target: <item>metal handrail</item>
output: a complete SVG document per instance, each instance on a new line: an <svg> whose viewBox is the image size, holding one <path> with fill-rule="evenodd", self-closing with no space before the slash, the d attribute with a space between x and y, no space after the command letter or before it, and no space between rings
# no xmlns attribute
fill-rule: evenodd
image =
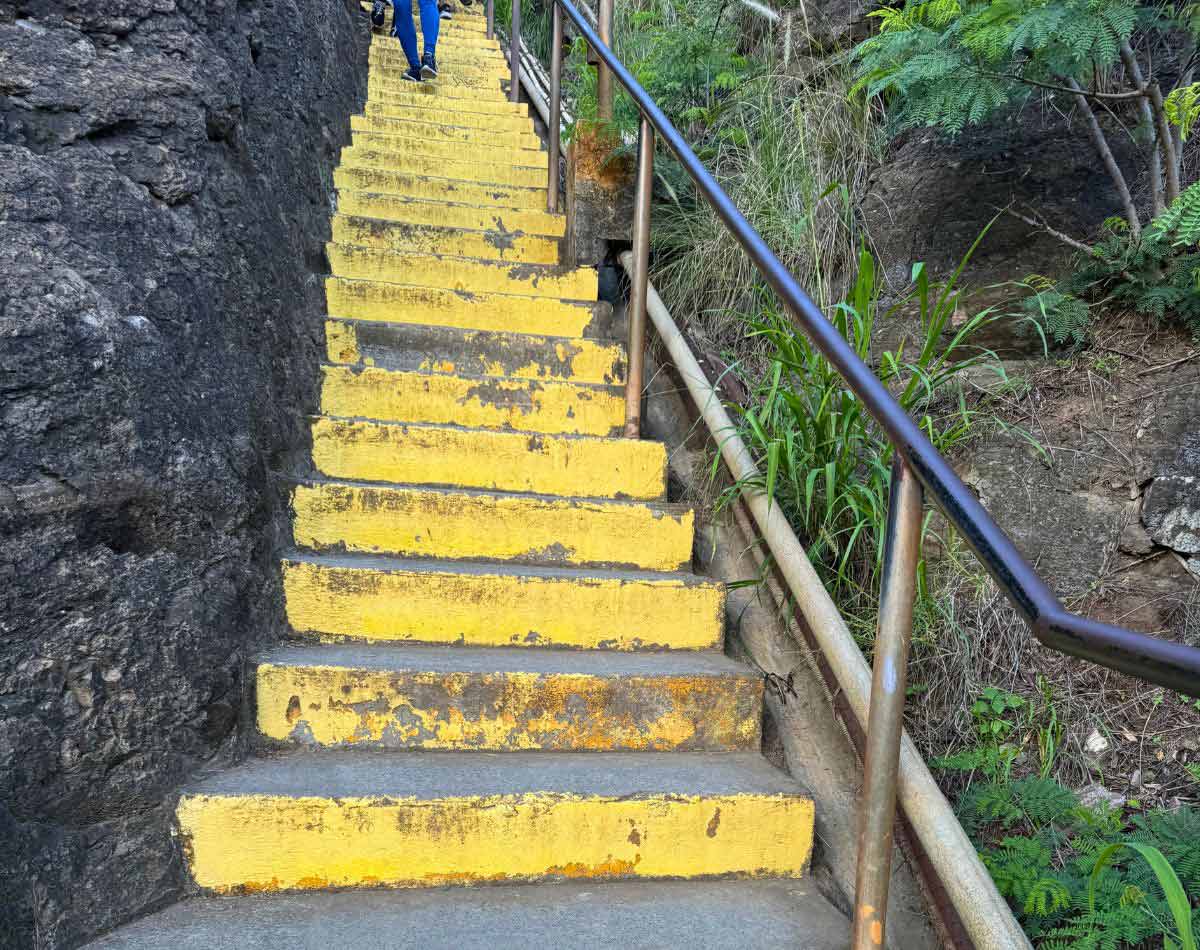
<svg viewBox="0 0 1200 950"><path fill-rule="evenodd" d="M837 331L727 195L659 107L570 0L552 0L553 38L550 73L552 114L557 117L561 104L563 12L599 59L598 90L608 90L614 76L641 111L633 239L625 435L639 437L647 299L651 192L655 134L665 142L706 200L817 349L828 359L888 438L895 451L892 507L885 542L884 582L878 632L885 649L877 656L868 727L854 946L868 949L882 945L891 849L891 835L908 644L911 635L912 583L904 578L916 568L916 552L908 541L925 496L945 515L1028 624L1039 641L1050 648L1188 694L1200 692L1200 650L1070 613L1059 601L900 404ZM513 0L510 40L511 98L517 102L520 94L520 0ZM549 166L547 208L555 211L558 199L558 162ZM550 155L560 155L560 127L549 121ZM611 115L611 103L601 103L604 112ZM610 33L601 16L601 31Z"/></svg>

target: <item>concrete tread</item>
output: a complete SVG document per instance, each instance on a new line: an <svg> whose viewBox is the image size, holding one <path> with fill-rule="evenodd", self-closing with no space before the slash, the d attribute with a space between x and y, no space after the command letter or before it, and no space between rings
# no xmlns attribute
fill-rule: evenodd
<svg viewBox="0 0 1200 950"><path fill-rule="evenodd" d="M374 797L427 800L433 799L547 793L609 798L637 798L651 795L706 796L752 795L805 797L802 787L755 752L688 753L668 752L398 752L347 750L303 750L253 758L195 783L186 793L211 796Z"/></svg>
<svg viewBox="0 0 1200 950"><path fill-rule="evenodd" d="M517 950L570 947L576 950L783 950L840 950L848 946L849 922L824 899L810 881L639 881L504 885L469 888L387 891L351 891L223 898L194 898L127 926L88 946L93 950L273 950L319 950L351 946L359 950Z"/></svg>
<svg viewBox="0 0 1200 950"><path fill-rule="evenodd" d="M757 679L758 675L751 668L716 651L669 651L646 653L594 650L535 650L519 647L420 646L401 643L382 644L293 644L276 647L258 658L258 662L281 666L323 667L327 666L378 671L437 673L498 673L572 674L602 677L667 677L672 676Z"/></svg>
<svg viewBox="0 0 1200 950"><path fill-rule="evenodd" d="M497 436L509 436L526 439L534 438L542 442L601 442L616 445L629 444L634 441L623 437L573 433L550 433L512 428L501 429L447 424L415 422L381 419L362 416L350 416L322 413L308 416L310 423L323 419L335 422L360 424L383 428L409 430L449 431L478 434L491 438ZM650 439L638 439L639 443L664 444Z"/></svg>

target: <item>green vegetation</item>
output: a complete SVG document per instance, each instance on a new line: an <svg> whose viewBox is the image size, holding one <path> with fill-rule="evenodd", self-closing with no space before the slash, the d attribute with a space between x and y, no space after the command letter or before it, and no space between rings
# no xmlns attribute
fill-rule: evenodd
<svg viewBox="0 0 1200 950"><path fill-rule="evenodd" d="M1076 795L1053 780L1031 776L1011 782L994 778L972 784L958 801L958 815L1002 894L1010 901L1025 930L1041 950L1114 950L1129 946L1156 945L1179 950L1195 950L1197 934L1192 902L1200 897L1200 811L1190 808L1134 814L1104 805L1092 808L1081 805Z"/></svg>

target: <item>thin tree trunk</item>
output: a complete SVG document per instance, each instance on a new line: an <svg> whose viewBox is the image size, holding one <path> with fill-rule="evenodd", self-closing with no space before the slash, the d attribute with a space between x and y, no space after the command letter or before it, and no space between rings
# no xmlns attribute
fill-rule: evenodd
<svg viewBox="0 0 1200 950"><path fill-rule="evenodd" d="M1139 102L1139 110L1152 138L1149 160L1149 167L1152 197L1152 214L1157 217L1165 208L1163 196L1162 159L1158 139L1159 133L1148 98L1144 96ZM1126 40L1121 47L1121 57L1130 82L1138 89L1145 92L1145 82L1143 74L1130 44Z"/></svg>
<svg viewBox="0 0 1200 950"><path fill-rule="evenodd" d="M1093 143L1119 195L1132 236L1137 239L1141 234L1141 223L1125 178L1118 165L1095 115L1082 89L1073 78L1068 78L1064 81L1074 94L1076 101L1086 120Z"/></svg>
<svg viewBox="0 0 1200 950"><path fill-rule="evenodd" d="M1173 130L1173 141L1175 153L1177 176L1182 184L1184 179L1182 167L1183 151L1182 126L1175 126ZM1189 66L1184 72L1179 80L1178 87L1185 88L1193 84L1194 78L1194 68ZM1195 45L1190 43L1185 49L1184 63L1190 61L1195 54Z"/></svg>
<svg viewBox="0 0 1200 950"><path fill-rule="evenodd" d="M1158 136L1162 147L1166 178L1166 200L1169 205L1178 197L1180 192L1179 169L1173 137L1165 111L1163 96L1159 86L1156 82L1149 85L1149 97L1158 129Z"/></svg>

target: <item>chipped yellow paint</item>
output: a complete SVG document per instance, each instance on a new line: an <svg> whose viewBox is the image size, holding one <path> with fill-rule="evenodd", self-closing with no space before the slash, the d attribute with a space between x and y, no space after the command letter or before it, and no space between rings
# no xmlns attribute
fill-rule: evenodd
<svg viewBox="0 0 1200 950"><path fill-rule="evenodd" d="M680 571L690 562L694 524L692 510L654 508L645 504L557 499L511 494L483 494L415 488L320 483L295 487L293 498L295 542L318 551L341 547L348 551L388 553L414 557L508 560L555 564L612 565L662 571Z"/></svg>
<svg viewBox="0 0 1200 950"><path fill-rule="evenodd" d="M338 188L386 194L395 194L428 201L444 201L497 209L516 208L530 211L545 210L545 190L541 189L462 182L411 173L377 168L339 167L334 172L334 181Z"/></svg>
<svg viewBox="0 0 1200 950"><path fill-rule="evenodd" d="M801 877L808 865L812 843L813 804L803 797L782 795L664 796L618 799L550 793L452 798L421 801L414 799L186 795L176 812L198 886L217 892L309 889L363 885L416 886L569 878L657 877L678 878L719 875ZM710 837L707 831L719 810L719 830Z"/></svg>
<svg viewBox="0 0 1200 950"><path fill-rule="evenodd" d="M453 128L534 134L532 121L527 117L481 113L458 112L451 115L439 109L429 109L408 105L395 105L386 103L368 102L365 109L366 116L449 126Z"/></svg>
<svg viewBox="0 0 1200 950"><path fill-rule="evenodd" d="M666 452L660 443L622 438L583 438L453 427L419 426L320 418L312 422L313 460L318 470L331 477L362 481L449 486L491 490L530 492L571 497L624 498L652 500L664 497L666 482Z"/></svg>
<svg viewBox="0 0 1200 950"><path fill-rule="evenodd" d="M393 171L436 176L483 184L496 184L527 188L543 187L548 177L545 170L502 163L456 160L440 156L430 156L402 148L398 150L355 145L343 149L342 166L348 168L356 167L369 168L383 167ZM557 263L557 258L547 263Z"/></svg>
<svg viewBox="0 0 1200 950"><path fill-rule="evenodd" d="M492 292L576 300L595 300L597 296L597 271L591 268L562 269L542 266L451 257L436 257L410 252L388 251L343 244L329 243L326 248L332 275L338 277L452 289L464 293Z"/></svg>
<svg viewBox="0 0 1200 950"><path fill-rule="evenodd" d="M588 674L357 669L351 666L262 664L256 669L257 728L268 738L321 746L379 745L404 749L503 751L743 751L759 747L762 681L750 674L710 676L682 675L601 677Z"/></svg>
<svg viewBox="0 0 1200 950"><path fill-rule="evenodd" d="M354 364L360 362L360 355L357 344L357 334L352 324L343 321L327 320L325 326L327 358L331 363Z"/></svg>
<svg viewBox="0 0 1200 950"><path fill-rule="evenodd" d="M433 83L410 84L404 85L385 80L376 76L368 75L368 95L373 98L378 95L394 93L398 95L411 94L439 104L445 103L452 109L457 102L472 101L489 105L509 102L503 89L485 90L453 86L439 86Z"/></svg>
<svg viewBox="0 0 1200 950"><path fill-rule="evenodd" d="M304 561L285 561L283 571L287 618L293 630L335 638L492 646L698 650L720 647L725 594L722 584L711 582L689 582L673 577L559 576L479 570L393 568L385 571Z"/></svg>
<svg viewBox="0 0 1200 950"><path fill-rule="evenodd" d="M547 154L533 149L517 146L472 146L469 156L465 156L461 143L450 141L431 141L401 134L358 131L352 133L352 143L363 150L391 155L410 153L418 150L421 155L441 159L460 161L467 157L475 163L515 166L540 171L544 182L547 171Z"/></svg>
<svg viewBox="0 0 1200 950"><path fill-rule="evenodd" d="M321 412L328 415L414 423L446 424L477 428L507 428L534 433L563 433L604 436L617 434L623 422L623 401L620 389L589 387L560 382L543 382L503 379L473 379L449 375L326 366L322 368L324 379L321 398Z"/></svg>
<svg viewBox="0 0 1200 950"><path fill-rule="evenodd" d="M380 79L372 78L368 83L367 93L370 101L381 104L406 104L422 108L439 110L448 116L464 113L478 113L530 116L528 104L511 102L505 98L502 91L497 91L494 95L462 97L433 93L435 87L431 84L421 84L422 89L415 84L402 85Z"/></svg>
<svg viewBox="0 0 1200 950"><path fill-rule="evenodd" d="M565 233L565 218L538 211L450 204L386 194L377 194L354 190L343 190L339 195L339 210L346 215L366 216L418 226L422 225L461 228L483 231L498 230L559 238Z"/></svg>
<svg viewBox="0 0 1200 950"><path fill-rule="evenodd" d="M584 306L550 299L491 294L459 294L453 290L331 278L326 281L327 306L331 315L364 320L413 323L478 330L492 330L566 337L580 337L593 319L592 309Z"/></svg>
<svg viewBox="0 0 1200 950"><path fill-rule="evenodd" d="M476 145L498 147L537 149L541 143L532 132L478 129L467 126L454 125L447 121L425 120L418 118L402 118L373 115L356 115L351 117L351 131L361 131L396 134L444 142L456 142L471 146Z"/></svg>
<svg viewBox="0 0 1200 950"><path fill-rule="evenodd" d="M333 222L333 240L339 243L401 251L498 260L520 263L553 264L559 259L559 241L551 238L517 235L496 231L474 231L387 222L369 218L335 215Z"/></svg>

